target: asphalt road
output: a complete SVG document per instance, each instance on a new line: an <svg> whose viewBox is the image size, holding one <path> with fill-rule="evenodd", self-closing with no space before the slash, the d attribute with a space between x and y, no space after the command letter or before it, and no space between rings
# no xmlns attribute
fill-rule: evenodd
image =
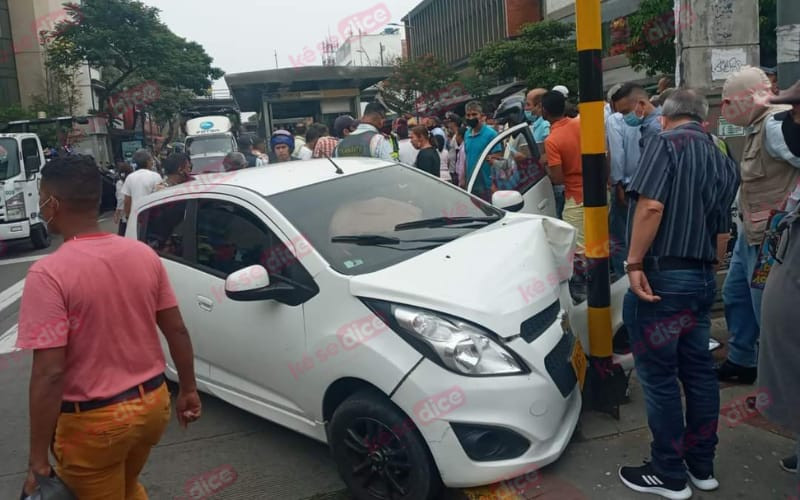
<svg viewBox="0 0 800 500"><path fill-rule="evenodd" d="M349 499L326 446L245 412L212 397L203 394L204 417L187 430L179 429L174 417L159 445L154 449L140 479L153 500L200 498L236 499L337 500ZM504 495L501 499L532 498L547 500L574 500L597 499L632 500L647 497L625 490L615 475L620 464L636 464L649 454L649 433L647 429L642 394L634 375L631 386L631 402L623 407L621 420L614 420L603 414L585 412L571 444L558 462L544 469L531 483L524 496ZM750 498L783 499L795 486L797 480L777 469L777 460L793 449L793 441L757 418L751 418L744 424L721 428L716 471L724 486L718 491L710 494L695 492L695 498L706 499ZM32 355L27 352L0 355L0 408L2 415L0 430L0 499L18 498L26 471L28 444L28 382ZM61 242L56 237L47 251L34 252L26 242L0 247L0 353L5 352L17 321L21 281L35 260L57 249ZM467 492L447 491L444 499L500 499L496 496L480 496L487 488ZM753 387L723 388L723 402L742 399L753 391ZM209 491L207 478L211 475L227 478L220 490ZM713 330L717 335L724 334L724 320L717 319ZM114 231L113 223L105 219L101 224L104 230ZM204 491L203 496L192 495L192 491Z"/></svg>

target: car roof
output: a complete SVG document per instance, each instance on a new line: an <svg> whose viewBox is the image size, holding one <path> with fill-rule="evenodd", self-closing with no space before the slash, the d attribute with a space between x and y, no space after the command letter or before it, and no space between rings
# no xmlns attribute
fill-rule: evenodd
<svg viewBox="0 0 800 500"><path fill-rule="evenodd" d="M212 192L215 185L221 185L246 188L255 191L264 196L269 196L314 184L382 168L396 164L396 162L372 158L348 157L349 158L317 159L305 161L293 161L259 167L253 167L231 172L197 175L194 180L179 186L190 191ZM336 174L336 168L332 161L341 168L344 174Z"/></svg>

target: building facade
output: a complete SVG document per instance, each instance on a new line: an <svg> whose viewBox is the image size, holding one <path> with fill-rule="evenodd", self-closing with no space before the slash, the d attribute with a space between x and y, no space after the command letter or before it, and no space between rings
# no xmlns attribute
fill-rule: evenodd
<svg viewBox="0 0 800 500"><path fill-rule="evenodd" d="M434 54L458 70L468 65L470 55L487 44L516 36L524 24L537 22L542 19L541 5L543 0L424 0L403 18L407 36L407 51L411 60L428 54Z"/></svg>
<svg viewBox="0 0 800 500"><path fill-rule="evenodd" d="M40 43L39 33L43 31L51 31L58 22L68 19L63 7L63 0L11 0L0 0L0 60L0 105L20 104L24 107L29 107L34 104L34 98L38 96L47 96L53 84L46 66L46 47ZM84 65L75 73L75 84L78 90L77 106L72 110L74 115L85 115L91 109L96 108L96 96L93 89L92 81L98 74Z"/></svg>
<svg viewBox="0 0 800 500"><path fill-rule="evenodd" d="M335 66L391 66L399 59L403 57L403 40L399 29L387 28L381 33L375 34L355 35L345 40L336 52Z"/></svg>

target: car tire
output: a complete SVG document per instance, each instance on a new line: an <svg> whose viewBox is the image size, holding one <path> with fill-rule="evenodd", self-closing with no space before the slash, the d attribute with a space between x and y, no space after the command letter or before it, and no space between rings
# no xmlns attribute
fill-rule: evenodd
<svg viewBox="0 0 800 500"><path fill-rule="evenodd" d="M441 487L441 481L438 470L423 438L411 419L384 395L374 390L365 390L352 395L337 408L332 417L328 429L329 443L340 474L353 496L358 500L390 499L395 500L424 500L437 498Z"/></svg>
<svg viewBox="0 0 800 500"><path fill-rule="evenodd" d="M39 224L31 227L31 235L30 235L33 246L36 250L44 249L49 247L51 243L51 237L44 224Z"/></svg>

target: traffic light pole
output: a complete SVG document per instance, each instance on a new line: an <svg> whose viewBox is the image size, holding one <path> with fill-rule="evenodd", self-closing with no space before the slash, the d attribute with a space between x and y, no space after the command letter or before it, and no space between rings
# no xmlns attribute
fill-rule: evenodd
<svg viewBox="0 0 800 500"><path fill-rule="evenodd" d="M584 387L584 405L590 408L610 413L619 419L619 405L624 399L627 387L627 378L621 368L613 364L612 331L610 300L609 238L606 170L605 105L603 88L601 10L600 0L576 0L577 44L579 63L579 84L584 203L585 241L588 275L589 366Z"/></svg>

